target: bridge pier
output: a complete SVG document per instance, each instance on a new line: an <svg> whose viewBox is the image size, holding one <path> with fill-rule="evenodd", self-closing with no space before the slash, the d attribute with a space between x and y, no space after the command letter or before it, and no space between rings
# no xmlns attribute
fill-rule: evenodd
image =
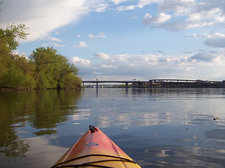
<svg viewBox="0 0 225 168"><path fill-rule="evenodd" d="M142 88L142 83L139 82L138 84L138 88Z"/></svg>
<svg viewBox="0 0 225 168"><path fill-rule="evenodd" d="M128 88L128 83L126 81L126 88Z"/></svg>

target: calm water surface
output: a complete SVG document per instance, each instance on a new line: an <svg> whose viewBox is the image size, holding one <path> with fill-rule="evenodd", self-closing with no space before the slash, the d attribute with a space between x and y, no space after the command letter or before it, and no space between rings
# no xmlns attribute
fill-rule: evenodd
<svg viewBox="0 0 225 168"><path fill-rule="evenodd" d="M53 165L59 157L60 157L80 138L82 134L86 132L90 124L98 126L104 132L129 155L139 163L143 168L172 167L207 167L220 168L225 167L225 89L117 89L110 89L99 89L97 94L95 89L86 89L82 92L68 91L40 91L9 93L0 93L0 168L20 168L24 167L37 168L47 168ZM213 120L216 116L218 120Z"/></svg>

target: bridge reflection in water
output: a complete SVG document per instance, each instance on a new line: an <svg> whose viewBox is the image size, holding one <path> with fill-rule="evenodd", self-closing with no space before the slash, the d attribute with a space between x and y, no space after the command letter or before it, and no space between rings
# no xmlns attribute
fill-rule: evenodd
<svg viewBox="0 0 225 168"><path fill-rule="evenodd" d="M99 84L107 84L107 83L112 85L115 84L122 84L121 87L130 88L128 87L135 88L225 88L225 81L217 81L199 80L192 80L174 79L152 79L148 81L140 81L132 80L130 81L126 80L122 81L117 80L113 81L108 80L106 81L96 80L90 81L92 80L87 81L83 81L83 85L87 84L87 83L91 84L91 83L95 84L95 87L98 88L99 86Z"/></svg>

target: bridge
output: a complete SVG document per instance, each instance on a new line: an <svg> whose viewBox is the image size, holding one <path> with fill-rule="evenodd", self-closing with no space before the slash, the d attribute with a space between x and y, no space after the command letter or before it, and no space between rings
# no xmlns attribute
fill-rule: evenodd
<svg viewBox="0 0 225 168"><path fill-rule="evenodd" d="M125 81L118 81L120 80L113 81L109 80L103 81L97 80L95 81L83 81L83 84L88 83L95 83L96 84L96 88L98 88L98 84L101 83L110 83L110 84L114 83L125 84L126 88L128 88L128 84L132 84L133 86L136 85L134 86L138 85L138 87L142 87L140 86L143 85L145 83L150 82L148 81L134 81L136 80L129 81L123 80Z"/></svg>
<svg viewBox="0 0 225 168"><path fill-rule="evenodd" d="M217 81L199 80L195 80L177 79L152 79L147 81L127 80L114 80L116 81L108 80L95 80L83 81L83 84L91 83L95 83L97 88L100 83L111 83L109 84L116 83L125 84L125 87L128 88L130 83L132 88L225 88L225 81Z"/></svg>

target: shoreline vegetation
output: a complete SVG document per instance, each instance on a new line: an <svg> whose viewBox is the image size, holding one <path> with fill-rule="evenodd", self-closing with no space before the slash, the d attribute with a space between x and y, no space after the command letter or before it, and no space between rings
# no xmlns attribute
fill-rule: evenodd
<svg viewBox="0 0 225 168"><path fill-rule="evenodd" d="M78 70L74 65L70 64L68 60L62 55L57 52L57 50L51 47L42 47L36 48L28 58L15 52L19 44L18 40L22 39L26 39L27 33L25 33L26 26L22 24L18 25L11 25L5 28L0 28L0 92L6 92L24 90L62 89L73 89L80 90L82 81L77 75L78 74Z"/></svg>

